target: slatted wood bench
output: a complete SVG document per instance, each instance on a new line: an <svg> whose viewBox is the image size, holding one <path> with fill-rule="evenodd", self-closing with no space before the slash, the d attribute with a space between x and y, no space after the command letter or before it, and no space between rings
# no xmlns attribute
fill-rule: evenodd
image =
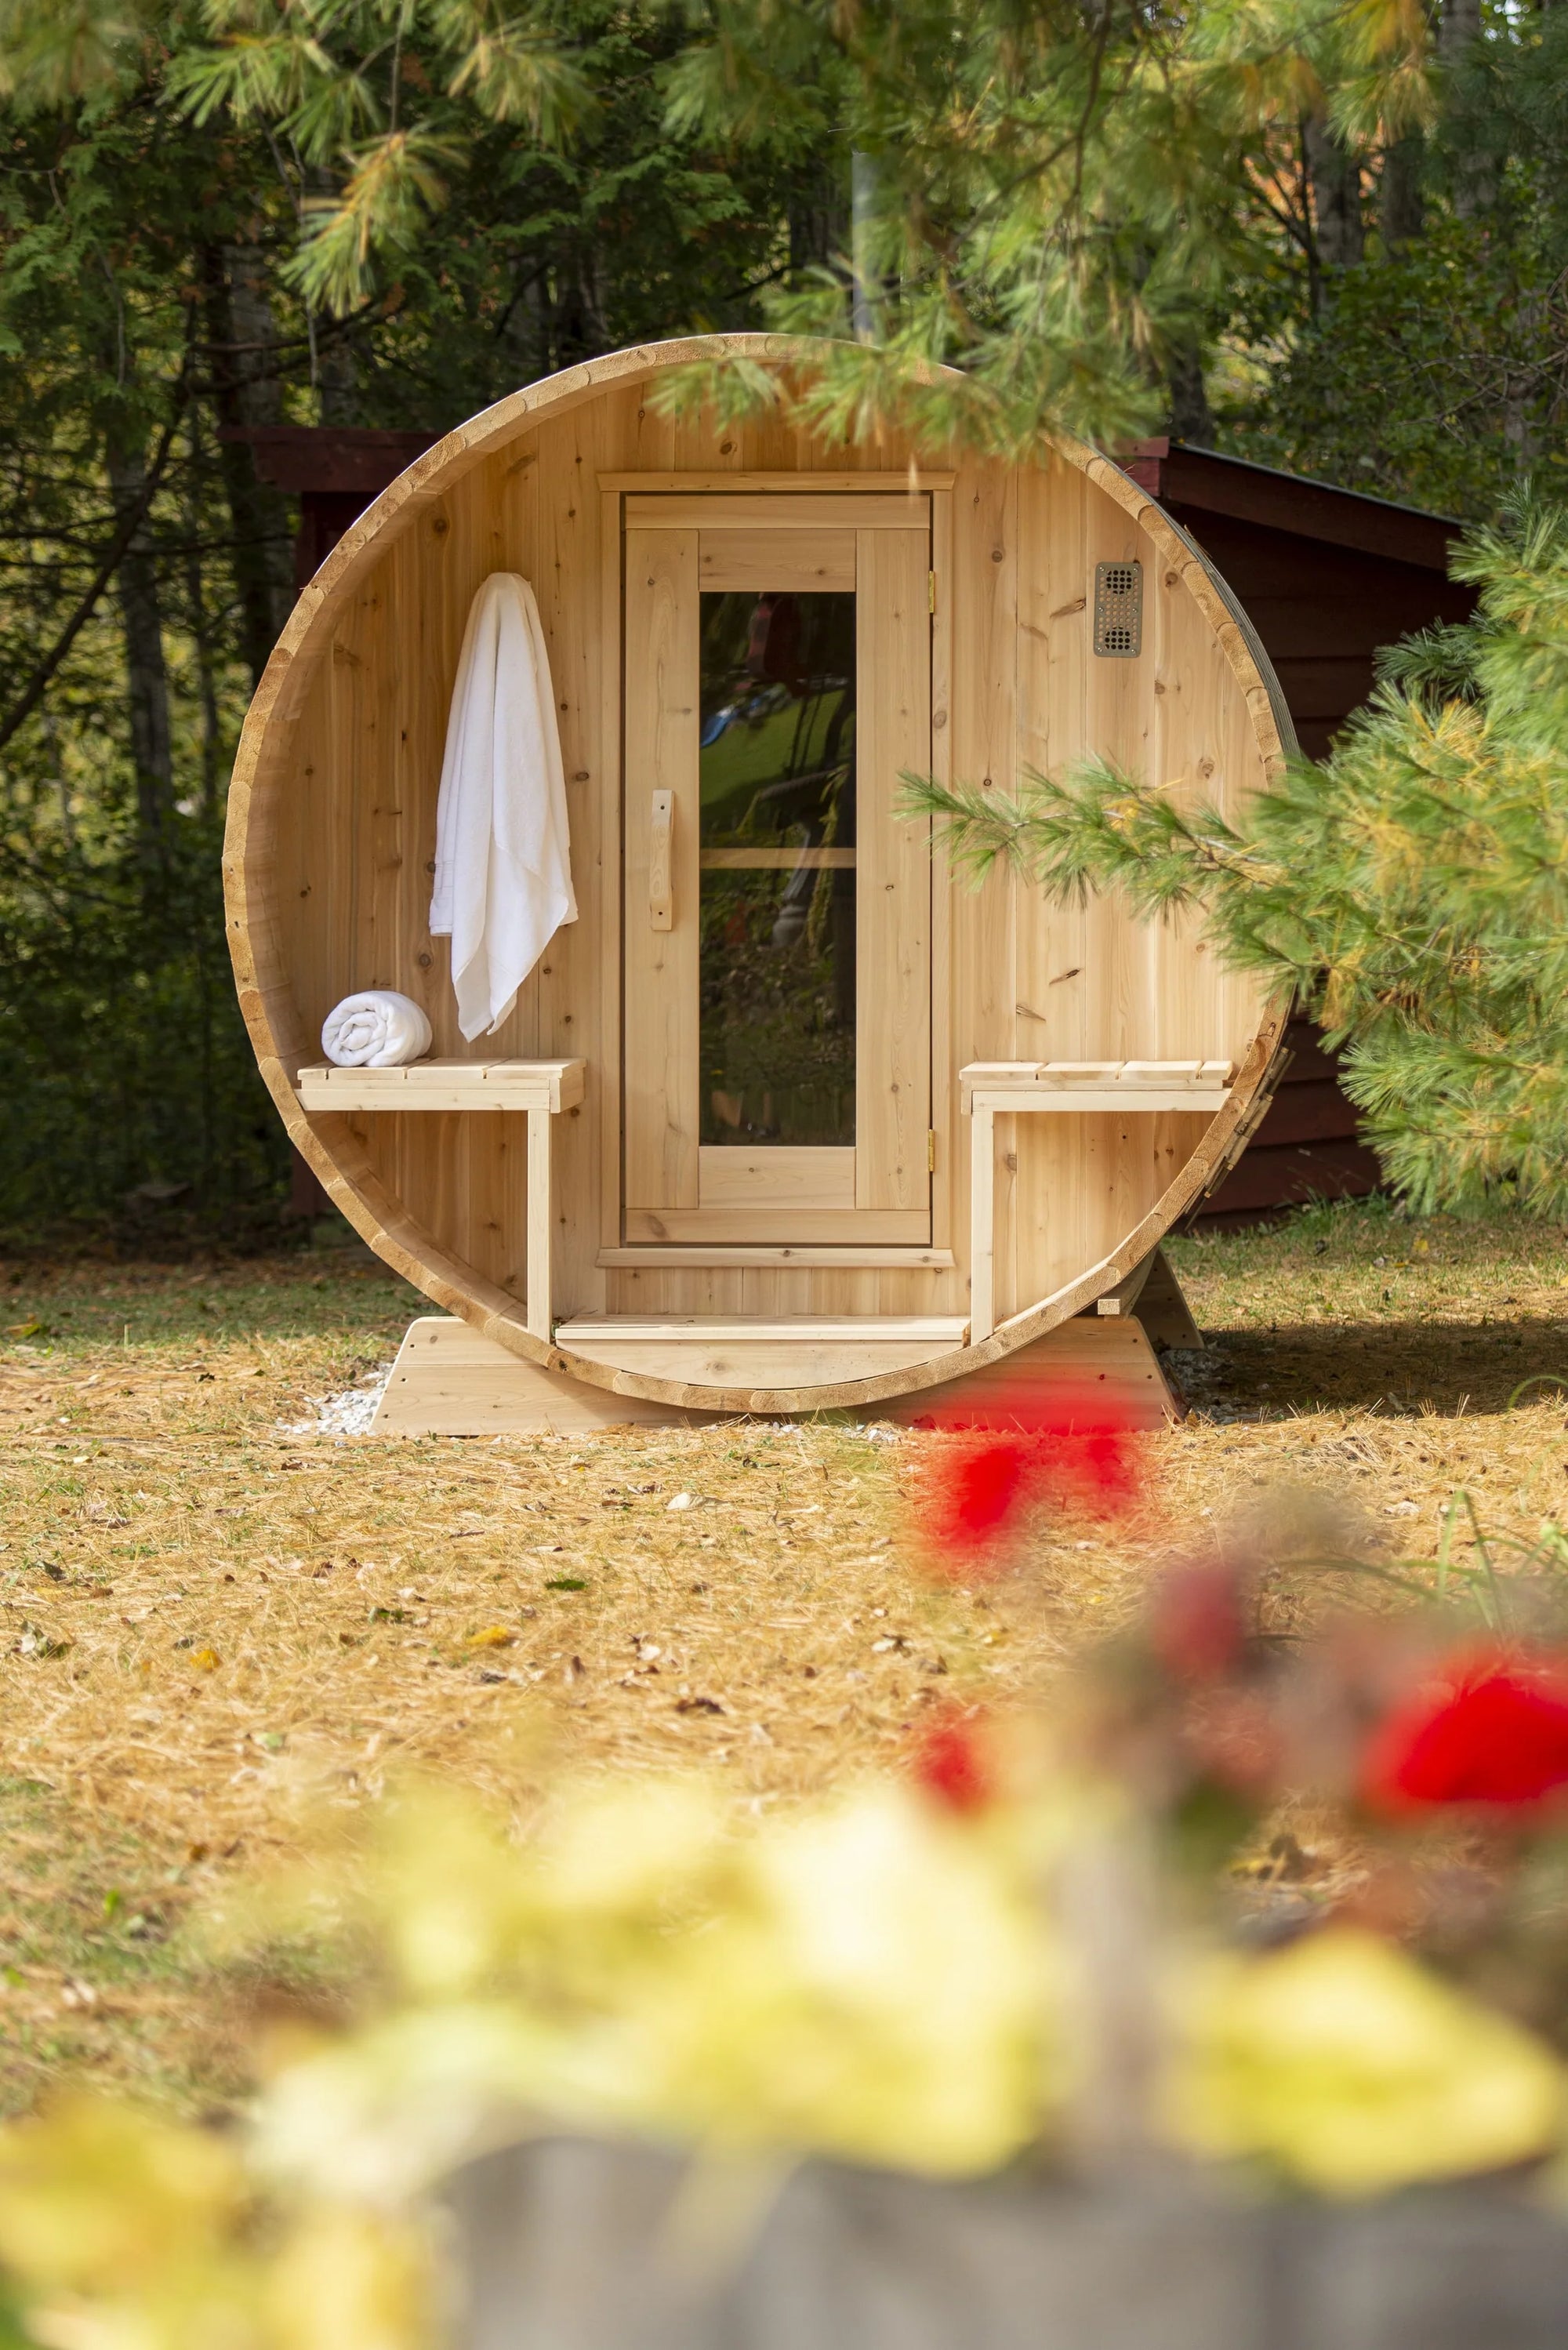
<svg viewBox="0 0 1568 2350"><path fill-rule="evenodd" d="M961 1104L971 1118L971 1345L989 1337L994 1326L994 1118L999 1114L1107 1114L1216 1111L1229 1099L1233 1077L1233 1063L1214 1059L1186 1061L1054 1062L1046 1064L1012 1062L971 1063L960 1071Z"/></svg>
<svg viewBox="0 0 1568 2350"><path fill-rule="evenodd" d="M583 1101L587 1062L577 1059L482 1062L436 1058L389 1068L310 1066L298 1071L297 1090L302 1107L308 1112L377 1112L505 1111L526 1114L528 1121L525 1321L530 1333L548 1343L552 1336L552 1119Z"/></svg>

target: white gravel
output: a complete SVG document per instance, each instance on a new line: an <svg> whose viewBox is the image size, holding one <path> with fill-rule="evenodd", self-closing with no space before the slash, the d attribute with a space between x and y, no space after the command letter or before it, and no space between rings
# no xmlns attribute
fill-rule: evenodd
<svg viewBox="0 0 1568 2350"><path fill-rule="evenodd" d="M329 1436L341 1439L367 1434L389 1378L391 1365L367 1374L352 1390L305 1399L314 1416L296 1422L278 1422L279 1432L291 1436Z"/></svg>

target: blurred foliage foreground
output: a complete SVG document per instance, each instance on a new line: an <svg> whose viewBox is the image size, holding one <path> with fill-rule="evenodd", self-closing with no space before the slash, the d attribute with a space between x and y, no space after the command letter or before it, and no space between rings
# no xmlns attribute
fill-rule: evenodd
<svg viewBox="0 0 1568 2350"><path fill-rule="evenodd" d="M0 2243L15 2340L50 2347L389 2350L435 2340L452 2304L433 2212L439 2183L472 2154L539 2130L654 2137L725 2163L820 2154L941 2178L1020 2168L1105 2176L1155 2147L1261 2188L1347 2199L1507 2169L1549 2199L1568 2180L1568 1647L1561 1602L1568 1544L1551 1528L1508 1577L1479 1544L1419 1583L1385 1558L1347 1555L1330 1521L1293 1530L1341 1601L1308 1619L1286 1610L1250 1545L1214 1545L1168 1570L1138 1623L1105 1647L1033 1721L954 1711L929 1727L899 1777L866 1780L791 1814L746 1820L701 1776L558 1788L520 1836L436 1789L408 1787L364 1842L326 1836L303 1871L231 1898L204 1926L210 1951L251 1965L303 1942L358 1994L329 2016L296 2008L258 2033L258 2093L243 2120L199 2128L79 2098L0 2137ZM1137 1440L1081 1412L1050 1426L938 1438L913 1497L928 1571L974 1583L1029 1567L1029 1529L1067 1512L1112 1516L1142 1489ZM1337 1856L1308 1893L1293 1882L1303 1835Z"/></svg>

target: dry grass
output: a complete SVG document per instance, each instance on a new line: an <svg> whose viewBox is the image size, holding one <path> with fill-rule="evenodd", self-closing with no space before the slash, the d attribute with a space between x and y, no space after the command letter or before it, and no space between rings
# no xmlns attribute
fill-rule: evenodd
<svg viewBox="0 0 1568 2350"><path fill-rule="evenodd" d="M1008 1698L1033 1686L1089 1631L1127 1613L1160 1554L1215 1533L1269 1486L1303 1484L1358 1510L1393 1550L1430 1556L1449 1496L1465 1487L1490 1527L1527 1537L1568 1498L1563 1400L1549 1387L1506 1409L1520 1379L1568 1369L1568 1240L1540 1225L1410 1226L1367 1209L1302 1216L1282 1233L1179 1244L1181 1276L1214 1346L1187 1371L1197 1416L1149 1442L1149 1497L1114 1531L1070 1523L1044 1528L1025 1575L1000 1587L936 1586L912 1571L906 1488L930 1439L883 1445L839 1426L623 1431L595 1440L378 1442L286 1435L279 1426L387 1359L417 1299L356 1252L211 1269L14 1266L0 1356L5 1707L0 1713L0 1961L5 1962L5 2102L27 2104L48 2081L86 2070L131 2076L185 2103L230 2085L222 1993L184 1958L171 1928L213 1876L288 1850L315 1806L362 1804L405 1767L428 1767L507 1803L551 1767L657 1769L700 1760L730 1773L741 1803L785 1801L900 1753L933 1699Z"/></svg>

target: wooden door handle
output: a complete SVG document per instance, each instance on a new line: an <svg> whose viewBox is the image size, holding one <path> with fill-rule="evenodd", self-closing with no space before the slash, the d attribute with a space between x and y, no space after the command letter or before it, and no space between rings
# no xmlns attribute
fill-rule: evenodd
<svg viewBox="0 0 1568 2350"><path fill-rule="evenodd" d="M673 927L672 847L675 805L674 792L665 789L652 793L649 863L649 920L652 930L668 931Z"/></svg>

